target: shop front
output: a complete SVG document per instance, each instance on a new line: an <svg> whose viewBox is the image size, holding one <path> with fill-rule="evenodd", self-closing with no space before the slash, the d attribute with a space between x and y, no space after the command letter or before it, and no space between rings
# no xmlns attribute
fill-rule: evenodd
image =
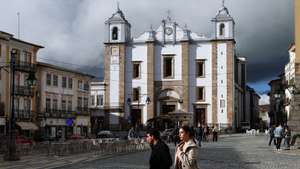
<svg viewBox="0 0 300 169"><path fill-rule="evenodd" d="M77 116L76 119L75 124L73 130L73 135L78 136L86 137L91 133L90 122L90 117L88 116Z"/></svg>

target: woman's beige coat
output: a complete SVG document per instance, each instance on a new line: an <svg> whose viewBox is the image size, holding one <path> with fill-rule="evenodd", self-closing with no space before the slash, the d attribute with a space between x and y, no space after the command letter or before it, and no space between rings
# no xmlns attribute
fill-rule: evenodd
<svg viewBox="0 0 300 169"><path fill-rule="evenodd" d="M197 145L191 138L189 141L184 144L184 142L182 142L176 147L175 160L175 161L174 165L175 169L199 169L197 163L198 146ZM182 147L182 151L181 152L180 147ZM176 156L176 153L177 154L179 155Z"/></svg>

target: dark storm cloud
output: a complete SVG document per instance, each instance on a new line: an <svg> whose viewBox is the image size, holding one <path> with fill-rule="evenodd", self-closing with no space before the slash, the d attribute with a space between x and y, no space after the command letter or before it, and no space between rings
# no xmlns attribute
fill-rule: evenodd
<svg viewBox="0 0 300 169"><path fill-rule="evenodd" d="M98 76L102 76L103 54L104 24L105 20L111 16L115 11L117 1L106 0L12 0L1 2L0 11L0 30L8 32L17 35L17 12L21 12L21 38L25 40L43 45L46 49L42 49L39 55L40 60L47 61L51 60L72 63L72 66L78 66L86 70L93 72ZM287 47L293 42L294 22L293 4L294 0L226 0L225 4L236 23L236 31L237 51L239 55L248 57L248 81L255 82L265 79L269 79L277 75L288 59ZM166 16L167 10L171 10L171 16L182 26L187 24L188 28L197 33L203 33L209 37L212 32L212 25L210 21L216 14L221 5L222 0L119 0L121 8L132 26L132 35L135 37L148 30L151 24L156 28L160 23L162 19Z"/></svg>

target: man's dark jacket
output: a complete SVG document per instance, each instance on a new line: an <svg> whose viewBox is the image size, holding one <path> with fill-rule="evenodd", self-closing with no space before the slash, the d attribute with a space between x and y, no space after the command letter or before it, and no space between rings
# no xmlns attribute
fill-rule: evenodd
<svg viewBox="0 0 300 169"><path fill-rule="evenodd" d="M170 167L172 164L172 159L170 153L169 148L163 141L159 140L158 140L156 144L151 146L152 150L150 158L150 169L170 169Z"/></svg>

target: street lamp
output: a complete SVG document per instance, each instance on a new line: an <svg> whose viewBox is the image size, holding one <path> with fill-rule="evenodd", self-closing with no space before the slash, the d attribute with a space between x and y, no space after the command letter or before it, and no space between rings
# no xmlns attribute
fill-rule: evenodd
<svg viewBox="0 0 300 169"><path fill-rule="evenodd" d="M14 109L14 105L15 87L15 70L16 64L15 60L17 53L18 53L16 49L12 49L11 52L11 60L10 64L11 72L11 115L9 119L9 136L7 144L8 148L8 150L4 156L4 160L11 161L15 161L20 160L20 158L16 150L16 121ZM26 80L27 84L31 86L34 85L35 85L36 79L33 72L30 72L28 77Z"/></svg>
<svg viewBox="0 0 300 169"><path fill-rule="evenodd" d="M131 98L127 98L126 102L127 102L128 107L129 105L129 117L132 118L131 109L131 102L132 104ZM147 105L151 103L151 100L149 96L147 96L145 101ZM131 118L131 122L132 124L132 120ZM138 103L139 105L139 102Z"/></svg>

